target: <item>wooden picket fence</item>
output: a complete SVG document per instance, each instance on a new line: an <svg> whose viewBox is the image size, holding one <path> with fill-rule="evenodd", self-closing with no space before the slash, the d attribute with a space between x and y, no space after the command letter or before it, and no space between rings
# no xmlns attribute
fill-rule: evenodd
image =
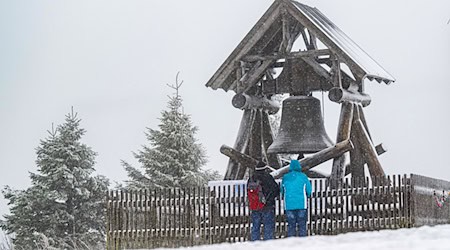
<svg viewBox="0 0 450 250"><path fill-rule="evenodd" d="M251 226L247 201L245 181L233 181L229 183L224 182L217 185L200 188L193 188L146 190L127 190L109 191L107 199L107 249L129 249L190 246L226 242L240 242L249 240ZM313 194L308 201L309 210L308 219L308 235L328 235L354 231L363 231L411 227L412 223L411 215L412 211L410 204L411 190L410 179L405 175L396 175L385 178L367 179L346 179L340 183L331 183L324 179L312 179ZM275 238L281 238L286 237L287 225L283 205L283 198L276 199L276 225Z"/></svg>

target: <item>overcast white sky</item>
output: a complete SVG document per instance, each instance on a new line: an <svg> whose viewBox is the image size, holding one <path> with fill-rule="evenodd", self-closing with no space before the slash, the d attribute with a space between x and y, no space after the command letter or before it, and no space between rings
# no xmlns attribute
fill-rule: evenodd
<svg viewBox="0 0 450 250"><path fill-rule="evenodd" d="M82 125L87 131L83 141L98 152L96 169L114 181L122 181L127 177L120 163L121 159L134 163L131 152L139 149L146 142L144 132L146 127L157 128L161 110L166 109L167 97L173 91L165 85L174 82L177 70L184 81L181 91L186 112L192 115L193 123L199 127L198 138L207 150L209 161L207 168L212 168L224 173L228 159L218 151L222 144L233 146L242 112L231 106L232 94L204 87L207 81L274 0L214 0L170 1L166 0L88 1L50 1L0 0L0 186L8 185L22 189L29 185L28 171L36 171L35 150L53 123L61 124L72 105L82 119ZM450 98L450 27L447 23L450 17L450 1L388 0L305 0L301 2L317 7L397 79L390 87L373 81L366 84L368 94L372 96L372 103L365 111L374 143L383 143L390 149L380 159L387 174L414 173L450 180L450 132ZM340 106L325 98L325 122L330 138L335 138ZM0 215L8 212L3 196L0 200Z"/></svg>

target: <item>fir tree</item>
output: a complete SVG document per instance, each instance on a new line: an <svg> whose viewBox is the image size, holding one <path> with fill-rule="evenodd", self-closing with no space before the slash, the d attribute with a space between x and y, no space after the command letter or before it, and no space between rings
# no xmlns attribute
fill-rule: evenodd
<svg viewBox="0 0 450 250"><path fill-rule="evenodd" d="M178 92L183 82L178 83L178 73L175 85L167 85L176 91L173 96L169 96L168 109L161 112L159 130L148 128L146 135L149 144L133 155L142 166L143 172L133 167L128 163L122 160L122 163L128 173L129 179L126 183L130 188L150 188L173 187L199 186L205 184L210 180L218 180L220 176L217 171L203 170L202 168L206 163L206 154L202 145L194 138L198 128L193 125L189 116L183 112L182 99Z"/></svg>
<svg viewBox="0 0 450 250"><path fill-rule="evenodd" d="M80 246L93 245L104 242L105 228L105 204L104 199L108 185L108 180L102 176L93 176L96 153L89 147L80 141L85 132L80 126L80 120L73 111L66 116L65 122L50 132L48 138L42 140L36 150L37 154L36 164L38 169L36 173L30 173L31 187L25 190L13 190L8 187L4 187L3 194L9 201L11 215L5 215L6 221L3 227L7 232L15 235L14 244L17 249L32 249L37 247L40 238L45 237L49 242L51 246L67 249L80 249Z"/></svg>

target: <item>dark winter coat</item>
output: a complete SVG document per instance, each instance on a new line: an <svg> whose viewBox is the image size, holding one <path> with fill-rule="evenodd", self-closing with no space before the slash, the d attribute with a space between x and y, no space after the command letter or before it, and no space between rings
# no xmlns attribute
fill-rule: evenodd
<svg viewBox="0 0 450 250"><path fill-rule="evenodd" d="M298 160L291 160L290 167L290 172L284 175L282 180L281 187L281 193L284 194L285 206L285 210L307 209L307 197L311 196L312 189L311 184L308 178L301 170L301 166Z"/></svg>
<svg viewBox="0 0 450 250"><path fill-rule="evenodd" d="M276 182L272 175L269 174L265 169L261 170L256 170L251 177L255 179L260 181L262 187L262 191L266 199L266 204L264 209L269 208L273 208L275 205L275 198L279 196L280 192L279 186Z"/></svg>

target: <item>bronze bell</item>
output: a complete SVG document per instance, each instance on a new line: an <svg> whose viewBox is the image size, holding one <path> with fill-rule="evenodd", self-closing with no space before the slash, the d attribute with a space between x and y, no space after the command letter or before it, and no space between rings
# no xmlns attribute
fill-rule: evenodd
<svg viewBox="0 0 450 250"><path fill-rule="evenodd" d="M268 153L314 153L334 145L327 134L324 127L321 111L320 101L318 99L311 96L292 96L283 101L281 121L278 135L268 149Z"/></svg>

